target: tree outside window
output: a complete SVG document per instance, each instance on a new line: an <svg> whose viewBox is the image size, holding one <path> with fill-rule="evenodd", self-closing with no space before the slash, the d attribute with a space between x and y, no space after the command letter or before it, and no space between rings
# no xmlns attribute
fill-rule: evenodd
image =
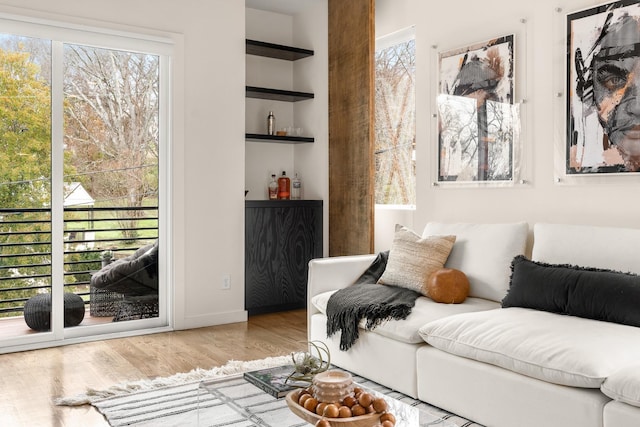
<svg viewBox="0 0 640 427"><path fill-rule="evenodd" d="M391 43L379 39L375 59L375 204L398 205L416 205L415 166L415 39L412 34L399 43L396 36Z"/></svg>
<svg viewBox="0 0 640 427"><path fill-rule="evenodd" d="M82 185L102 211L87 213L65 212L64 287L89 279L86 261L99 260L100 245L113 245L115 241L124 250L138 247L138 240L157 236L157 214L148 215L141 207L157 208L159 195L160 73L160 55L64 43L61 56L53 60L52 40L0 33L0 207L4 209L0 217L0 318L21 314L20 308L26 299L51 287L52 254L64 248L52 246L52 186L64 186L66 196L69 188ZM63 102L61 106L64 115L62 124L64 148L62 165L53 166L52 157L52 79L52 65L61 62ZM91 229L92 237L78 238L78 250L74 252L72 236ZM62 182L52 182L53 169L62 167ZM93 218L102 222L98 230L93 231ZM82 271L82 275L70 275L70 271ZM89 214L92 222L82 221ZM73 292L78 289L66 287Z"/></svg>

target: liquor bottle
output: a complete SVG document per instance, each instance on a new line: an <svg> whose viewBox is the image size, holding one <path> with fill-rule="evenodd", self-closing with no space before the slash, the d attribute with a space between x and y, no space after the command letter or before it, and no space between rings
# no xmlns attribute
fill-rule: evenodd
<svg viewBox="0 0 640 427"><path fill-rule="evenodd" d="M278 178L278 199L282 200L286 200L290 199L290 179L286 175L286 171L282 171L282 176Z"/></svg>
<svg viewBox="0 0 640 427"><path fill-rule="evenodd" d="M273 113L273 111L269 111L268 117L267 120L267 134L270 135L275 135L275 117Z"/></svg>
<svg viewBox="0 0 640 427"><path fill-rule="evenodd" d="M271 180L268 185L268 190L269 200L276 200L278 197L278 184L276 180L276 176L277 175L273 174L271 176Z"/></svg>
<svg viewBox="0 0 640 427"><path fill-rule="evenodd" d="M291 199L294 200L301 200L302 198L302 183L299 177L298 178L298 173L296 172L291 184L292 189L291 190Z"/></svg>

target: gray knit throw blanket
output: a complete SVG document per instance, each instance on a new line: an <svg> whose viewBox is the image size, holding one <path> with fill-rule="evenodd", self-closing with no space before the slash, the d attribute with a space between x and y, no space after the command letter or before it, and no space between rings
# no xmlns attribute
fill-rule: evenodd
<svg viewBox="0 0 640 427"><path fill-rule="evenodd" d="M327 306L327 336L331 337L334 333L341 331L340 342L340 349L346 351L355 343L359 336L358 326L361 320L366 318L366 329L371 330L383 322L390 319L401 320L407 318L420 294L412 290L393 286L382 285L376 283L384 271L388 255L388 251L380 253L368 269L354 284L339 290L330 297Z"/></svg>

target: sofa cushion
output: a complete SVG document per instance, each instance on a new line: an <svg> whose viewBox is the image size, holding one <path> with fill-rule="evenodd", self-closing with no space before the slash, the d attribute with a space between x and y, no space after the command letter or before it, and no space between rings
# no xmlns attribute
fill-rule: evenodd
<svg viewBox="0 0 640 427"><path fill-rule="evenodd" d="M601 391L610 398L633 406L640 407L640 364L638 363L620 369L608 377L601 386Z"/></svg>
<svg viewBox="0 0 640 427"><path fill-rule="evenodd" d="M372 330L371 332L403 342L411 344L418 344L424 342L418 332L420 327L431 321L455 314L493 309L499 307L498 303L492 301L476 298L467 298L463 304L441 304L425 297L419 297L416 301L411 313L405 320L390 320L382 323ZM321 312L326 315L326 309L329 297L337 291L330 291L316 295L311 299L311 303ZM360 322L360 329L365 329L366 319Z"/></svg>
<svg viewBox="0 0 640 427"><path fill-rule="evenodd" d="M426 225L422 236L437 235L456 235L456 241L444 267L460 270L466 274L470 283L469 296L483 298L499 302L504 298L509 287L510 265L514 257L525 253L528 233L528 226L526 222L499 224L445 223L431 222Z"/></svg>
<svg viewBox="0 0 640 427"><path fill-rule="evenodd" d="M523 307L636 326L640 326L640 311L637 306L640 299L640 276L606 270L563 265L549 264L531 261L522 256L517 256L512 263L512 274L509 292L502 302L502 307Z"/></svg>
<svg viewBox="0 0 640 427"><path fill-rule="evenodd" d="M380 284L396 286L410 289L427 296L427 281L432 272L442 268L450 253L456 239L455 236L431 236L423 238L407 228L396 224L396 230L384 272L378 281Z"/></svg>
<svg viewBox="0 0 640 427"><path fill-rule="evenodd" d="M420 334L427 343L446 352L502 367L509 370L545 381L563 385L588 388L599 388L604 380L622 366L628 365L640 359L640 328L522 308L515 307L475 313L460 314L431 322L420 328Z"/></svg>
<svg viewBox="0 0 640 427"><path fill-rule="evenodd" d="M640 264L637 259L640 251L640 229L584 226L580 225L552 224L539 223L534 225L534 243L532 253L532 260L555 264L568 264L615 270L640 274Z"/></svg>

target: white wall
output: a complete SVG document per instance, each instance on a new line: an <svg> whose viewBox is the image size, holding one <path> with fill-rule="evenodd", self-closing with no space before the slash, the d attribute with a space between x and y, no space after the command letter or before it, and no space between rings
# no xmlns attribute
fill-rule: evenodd
<svg viewBox="0 0 640 427"><path fill-rule="evenodd" d="M445 2L428 2L417 0L376 0L376 32L379 36L416 24L417 74L416 82L417 138L417 206L411 226L420 233L427 221L470 222L494 222L513 221L569 223L637 227L640 201L631 195L640 182L639 176L611 177L587 177L555 183L557 172L554 165L556 150L562 154L563 120L562 115L563 101L555 96L558 91L563 91L564 66L562 53L565 45L564 14L596 5L601 2L577 0L556 1L516 2L511 0L457 1L455 5ZM436 67L434 59L437 51L464 46L514 32L517 39L517 99L527 98L523 114L524 124L523 147L525 151L522 165L523 177L529 183L508 188L447 188L431 186L436 174L434 158L436 154L433 99ZM376 218L376 230L392 229L396 217L387 213ZM378 251L389 247L391 240L376 243ZM406 220L406 212L400 212L400 218ZM564 12L555 12L559 6Z"/></svg>
<svg viewBox="0 0 640 427"><path fill-rule="evenodd" d="M174 138L171 157L173 163L172 190L173 221L170 225L174 239L175 325L178 329L245 320L244 301L244 182L245 72L245 3L238 0L218 0L211 2L196 0L112 0L108 1L46 0L0 0L0 11L24 14L67 22L96 23L107 28L124 29L162 35L177 34L182 44L178 46L174 66ZM231 275L231 290L220 290L223 274Z"/></svg>

